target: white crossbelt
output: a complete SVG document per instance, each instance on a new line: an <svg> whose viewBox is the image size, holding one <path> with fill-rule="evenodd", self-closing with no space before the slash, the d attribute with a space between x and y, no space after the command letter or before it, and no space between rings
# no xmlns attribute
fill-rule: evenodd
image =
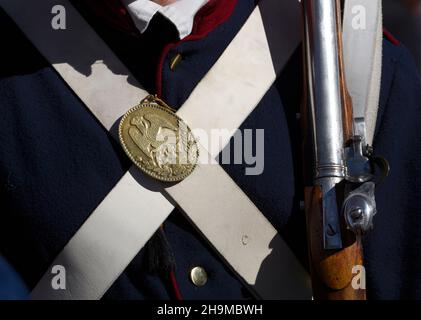
<svg viewBox="0 0 421 320"><path fill-rule="evenodd" d="M167 217L173 209L172 203L178 205L228 264L257 296L266 299L299 298L304 299L312 297L308 275L279 235L263 215L223 170L219 165L203 165L199 164L192 175L177 185L167 188L145 177L134 167L124 176L73 237L52 264L63 265L67 271L67 290L54 290L51 286L52 276L49 269L32 292L32 299L97 299L102 296ZM2 1L2 6L39 50L52 64L57 71L104 126L109 130L128 109L138 103L147 93L137 84L131 85L126 81L130 73L89 27L67 1L54 1L46 0L30 3L23 1ZM297 27L279 55L285 59L275 64L279 67L275 71L261 16L261 11L257 8L216 64L194 91L178 113L191 127L206 130L218 128L238 128L259 102L276 78L277 73L298 45L300 32ZM64 5L66 9L68 29L62 32L52 30L49 24L51 7L58 4ZM280 14L284 11L299 15L298 5L292 0L285 5L275 6L276 0L265 0L263 8L265 14ZM281 31L292 27L288 18L274 27ZM86 76L77 71L81 67L91 67L91 74ZM207 153L202 149L201 154Z"/></svg>
<svg viewBox="0 0 421 320"><path fill-rule="evenodd" d="M373 141L374 134L377 117L381 83L383 26L382 21L382 0L348 0L345 2L343 40L344 48L344 60L346 71L346 79L349 92L352 98L354 118L364 118L366 125L366 142L371 145Z"/></svg>

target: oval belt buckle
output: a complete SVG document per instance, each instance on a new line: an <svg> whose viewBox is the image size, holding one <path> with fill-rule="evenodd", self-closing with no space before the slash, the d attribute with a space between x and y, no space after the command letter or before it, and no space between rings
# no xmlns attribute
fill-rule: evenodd
<svg viewBox="0 0 421 320"><path fill-rule="evenodd" d="M136 106L128 111L122 118L119 125L119 136L120 142L126 153L136 166L149 176L164 182L176 182L181 181L191 174L197 163L199 152L197 143L190 129L184 121L179 117L175 113L165 102L153 95L149 95Z"/></svg>

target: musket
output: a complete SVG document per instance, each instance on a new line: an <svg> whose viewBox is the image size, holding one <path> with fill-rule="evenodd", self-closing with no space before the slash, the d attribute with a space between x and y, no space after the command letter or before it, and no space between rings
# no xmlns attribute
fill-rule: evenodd
<svg viewBox="0 0 421 320"><path fill-rule="evenodd" d="M373 168L371 158L372 148L366 144L364 119L354 119L351 99L346 86L342 47L342 17L340 0L302 0L304 31L305 98L302 108L305 200L310 267L314 299L366 300L365 280L353 281L358 276L365 277L361 236L371 229L373 216L376 212L374 195Z"/></svg>

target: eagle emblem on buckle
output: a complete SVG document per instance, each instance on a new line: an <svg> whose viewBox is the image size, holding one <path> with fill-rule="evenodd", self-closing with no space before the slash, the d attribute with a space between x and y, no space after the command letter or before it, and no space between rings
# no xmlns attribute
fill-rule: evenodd
<svg viewBox="0 0 421 320"><path fill-rule="evenodd" d="M119 125L119 138L122 146L126 153L135 165L148 175L158 180L166 182L176 182L181 181L191 174L195 167L199 156L199 152L197 143L190 129L184 121L175 114L174 110L163 101L155 96L149 95L136 106L128 111L122 118Z"/></svg>

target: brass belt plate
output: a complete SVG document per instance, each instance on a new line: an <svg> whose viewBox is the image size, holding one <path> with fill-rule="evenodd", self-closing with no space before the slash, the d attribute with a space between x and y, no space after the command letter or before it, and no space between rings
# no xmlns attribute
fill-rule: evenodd
<svg viewBox="0 0 421 320"><path fill-rule="evenodd" d="M127 112L121 120L119 127L119 138L125 152L138 168L148 175L161 181L170 182L175 182L183 180L194 170L199 156L197 143L190 129L184 121L175 114L173 110L160 99L155 96L150 95L139 104Z"/></svg>

